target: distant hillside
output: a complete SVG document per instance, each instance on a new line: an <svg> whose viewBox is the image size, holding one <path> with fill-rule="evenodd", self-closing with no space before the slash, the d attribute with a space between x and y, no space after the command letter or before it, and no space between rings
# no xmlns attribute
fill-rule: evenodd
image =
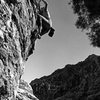
<svg viewBox="0 0 100 100"><path fill-rule="evenodd" d="M93 54L94 55L91 55L85 60L76 64L77 65L66 65L63 69L59 69L57 70L53 73L51 75L42 77L43 78L33 80L30 84L32 87L34 95L41 100L100 100L100 56L97 56Z"/></svg>

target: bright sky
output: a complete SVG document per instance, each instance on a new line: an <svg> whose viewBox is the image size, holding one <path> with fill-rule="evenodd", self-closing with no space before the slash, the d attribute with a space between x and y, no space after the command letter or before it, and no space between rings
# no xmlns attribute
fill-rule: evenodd
<svg viewBox="0 0 100 100"><path fill-rule="evenodd" d="M90 46L88 38L85 34L85 33L75 27L76 16L74 15L72 10L70 6L67 5L67 0L47 0L49 5L49 9L53 23L53 27L54 27L56 31L55 34L53 38L51 38L47 35L43 36L41 40L36 41L35 51L34 51L33 55L31 55L26 63L25 74L24 72L23 79L26 80L28 82L36 78L39 78L45 75L49 75L57 69L59 68L63 68L66 64L74 64L85 59L87 56L94 53L95 54L100 54L100 49Z"/></svg>

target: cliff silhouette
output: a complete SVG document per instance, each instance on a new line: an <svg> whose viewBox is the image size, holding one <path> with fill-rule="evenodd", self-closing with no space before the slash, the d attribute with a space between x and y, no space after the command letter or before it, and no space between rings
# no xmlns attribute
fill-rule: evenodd
<svg viewBox="0 0 100 100"><path fill-rule="evenodd" d="M100 98L100 56L94 55L95 54L88 56L85 60L78 63L74 65L69 65L71 64L66 65L64 68L60 69L58 69L51 74L52 75L42 77L39 79L32 80L30 84L33 90L34 95L41 100L99 100Z"/></svg>

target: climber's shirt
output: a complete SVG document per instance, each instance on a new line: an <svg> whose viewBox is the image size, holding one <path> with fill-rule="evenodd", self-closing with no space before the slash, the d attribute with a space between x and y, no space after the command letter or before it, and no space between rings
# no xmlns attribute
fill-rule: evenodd
<svg viewBox="0 0 100 100"><path fill-rule="evenodd" d="M48 23L44 20L42 20L42 29L40 34L41 36L48 32L50 29L50 24Z"/></svg>

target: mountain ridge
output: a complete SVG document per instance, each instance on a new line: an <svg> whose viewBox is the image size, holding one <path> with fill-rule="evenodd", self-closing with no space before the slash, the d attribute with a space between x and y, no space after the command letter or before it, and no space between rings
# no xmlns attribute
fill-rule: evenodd
<svg viewBox="0 0 100 100"><path fill-rule="evenodd" d="M34 95L41 100L94 100L98 98L100 99L100 92L99 94L100 87L99 82L100 84L100 56L93 54L91 55L89 55L85 60L80 62L76 64L69 64L64 67L65 68L59 69L58 69L51 74L51 75L42 77L39 79L32 80L30 84L33 90Z"/></svg>

